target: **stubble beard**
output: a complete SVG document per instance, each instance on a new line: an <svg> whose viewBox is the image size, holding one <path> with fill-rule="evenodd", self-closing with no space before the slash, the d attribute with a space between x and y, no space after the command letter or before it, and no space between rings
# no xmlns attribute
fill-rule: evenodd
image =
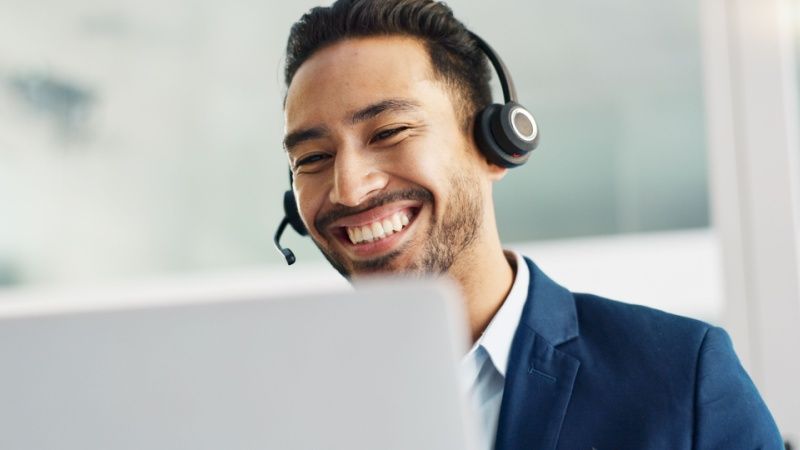
<svg viewBox="0 0 800 450"><path fill-rule="evenodd" d="M429 222L430 236L425 242L420 256L404 267L396 266L395 262L409 249L411 242L407 242L399 248L383 256L363 261L347 261L344 256L314 239L314 243L321 251L330 264L343 276L349 280L359 275L390 274L419 277L426 276L435 276L447 273L453 265L459 255L470 249L478 239L480 226L483 215L483 203L477 188L479 181L478 177L464 174L453 175L450 181L451 192L449 205L440 222L432 213ZM430 206L433 202L433 194L427 190L418 188L376 198L371 207L377 206L399 199L421 199Z"/></svg>

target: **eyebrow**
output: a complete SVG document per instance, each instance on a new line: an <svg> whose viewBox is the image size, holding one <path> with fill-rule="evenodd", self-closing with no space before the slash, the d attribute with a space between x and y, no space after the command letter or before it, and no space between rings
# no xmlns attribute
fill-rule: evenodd
<svg viewBox="0 0 800 450"><path fill-rule="evenodd" d="M287 152L291 152L295 147L301 143L312 140L322 138L328 135L328 131L326 127L318 126L289 133L283 140L283 147Z"/></svg>
<svg viewBox="0 0 800 450"><path fill-rule="evenodd" d="M373 118L385 112L391 112L414 111L419 109L421 105L414 101L406 99L399 99L395 98L380 101L367 106L353 113L349 121L353 125ZM283 140L283 147L287 152L291 152L293 148L304 142L325 137L329 134L328 128L321 126L317 126L289 133Z"/></svg>
<svg viewBox="0 0 800 450"><path fill-rule="evenodd" d="M419 109L421 105L417 102L405 99L386 99L370 105L355 112L352 116L350 122L354 124L368 120L377 116L385 112L391 112L414 111Z"/></svg>

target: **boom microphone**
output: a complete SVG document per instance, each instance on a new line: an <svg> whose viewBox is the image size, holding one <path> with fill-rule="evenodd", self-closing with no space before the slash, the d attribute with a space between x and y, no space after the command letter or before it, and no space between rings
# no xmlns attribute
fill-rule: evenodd
<svg viewBox="0 0 800 450"><path fill-rule="evenodd" d="M289 217L284 217L277 229L277 230L274 236L274 244L277 249L282 253L285 258L288 265L292 265L296 260L294 253L288 248L283 247L280 243L280 239L286 227L290 222Z"/></svg>

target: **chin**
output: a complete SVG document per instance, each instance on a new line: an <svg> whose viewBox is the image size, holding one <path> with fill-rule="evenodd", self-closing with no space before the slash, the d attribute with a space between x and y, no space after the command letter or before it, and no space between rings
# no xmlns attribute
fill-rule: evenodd
<svg viewBox="0 0 800 450"><path fill-rule="evenodd" d="M422 276L426 275L420 270L421 264L409 261L407 257L403 259L404 254L407 249L400 249L388 254L367 260L349 260L343 261L339 254L333 254L324 250L323 253L330 264L344 277L349 280L356 280L373 277L382 277L397 276L408 277Z"/></svg>

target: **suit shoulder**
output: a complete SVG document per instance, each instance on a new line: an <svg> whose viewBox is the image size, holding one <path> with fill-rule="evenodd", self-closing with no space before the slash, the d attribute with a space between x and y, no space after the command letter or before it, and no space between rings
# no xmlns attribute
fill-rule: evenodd
<svg viewBox="0 0 800 450"><path fill-rule="evenodd" d="M714 327L702 321L670 313L644 306L625 303L590 294L576 293L574 295L581 337L619 348L638 348L645 349L649 352L672 354L696 355L706 336Z"/></svg>
<svg viewBox="0 0 800 450"><path fill-rule="evenodd" d="M645 306L627 303L602 297L596 295L583 293L574 294L579 321L583 322L581 315L588 315L593 322L600 321L607 326L622 326L629 328L661 329L666 327L682 333L697 334L702 338L713 326L703 321L671 313Z"/></svg>

